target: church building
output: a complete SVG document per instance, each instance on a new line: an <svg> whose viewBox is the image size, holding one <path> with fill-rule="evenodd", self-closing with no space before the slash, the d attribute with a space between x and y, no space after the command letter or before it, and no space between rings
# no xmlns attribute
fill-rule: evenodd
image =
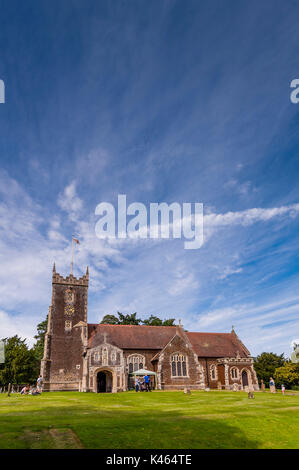
<svg viewBox="0 0 299 470"><path fill-rule="evenodd" d="M182 325L172 326L148 326L97 324L90 324L87 319L88 309L88 290L89 278L88 267L85 275L78 279L71 274L65 278L56 272L54 264L52 280L52 300L48 315L48 325L45 337L44 356L41 362L41 374L44 380L44 391L66 390L88 392L119 392L133 388L133 372L140 369L145 369L155 372L153 386L160 390L195 389L209 389L243 390L259 388L252 357L233 329L230 333L218 333L186 332Z"/></svg>

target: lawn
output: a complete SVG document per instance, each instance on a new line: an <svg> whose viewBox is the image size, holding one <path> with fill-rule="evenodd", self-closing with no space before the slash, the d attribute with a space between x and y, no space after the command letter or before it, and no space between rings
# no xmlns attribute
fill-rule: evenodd
<svg viewBox="0 0 299 470"><path fill-rule="evenodd" d="M150 393L125 392L117 394L100 394L72 392L61 392L45 393L41 396L0 395L0 448L36 448L81 448L98 449L102 448L127 449L163 449L189 449L260 448L299 448L299 394L290 394L286 395L255 392L255 399L248 399L247 394L243 392L197 391L187 395L182 392L155 391Z"/></svg>

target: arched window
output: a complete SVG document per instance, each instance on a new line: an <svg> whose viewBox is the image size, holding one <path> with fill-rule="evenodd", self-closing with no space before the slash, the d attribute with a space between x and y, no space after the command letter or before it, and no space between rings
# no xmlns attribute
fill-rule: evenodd
<svg viewBox="0 0 299 470"><path fill-rule="evenodd" d="M210 374L211 380L217 380L217 369L215 365L211 365L210 370Z"/></svg>
<svg viewBox="0 0 299 470"><path fill-rule="evenodd" d="M100 357L99 353L97 350L94 354L94 361L97 362L99 361Z"/></svg>
<svg viewBox="0 0 299 470"><path fill-rule="evenodd" d="M171 367L172 377L176 377L187 376L187 365L186 356L182 354L178 353L176 353L171 356Z"/></svg>
<svg viewBox="0 0 299 470"><path fill-rule="evenodd" d="M238 379L239 375L238 373L238 369L236 367L232 367L234 368L231 368L231 378L234 379Z"/></svg>
<svg viewBox="0 0 299 470"><path fill-rule="evenodd" d="M134 371L145 368L145 357L141 355L132 355L127 358L127 362L129 367L129 373L131 373Z"/></svg>

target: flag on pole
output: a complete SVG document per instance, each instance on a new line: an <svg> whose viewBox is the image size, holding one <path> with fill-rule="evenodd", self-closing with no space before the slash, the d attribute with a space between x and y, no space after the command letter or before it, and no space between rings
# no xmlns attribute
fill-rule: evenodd
<svg viewBox="0 0 299 470"><path fill-rule="evenodd" d="M73 241L77 243L77 244L81 244L80 243L78 239L73 237Z"/></svg>

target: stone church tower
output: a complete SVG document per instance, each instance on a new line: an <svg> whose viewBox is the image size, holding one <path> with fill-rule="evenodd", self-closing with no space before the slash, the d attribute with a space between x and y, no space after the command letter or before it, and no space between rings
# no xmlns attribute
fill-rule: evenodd
<svg viewBox="0 0 299 470"><path fill-rule="evenodd" d="M84 381L83 362L83 357L86 350L87 342L87 315L88 293L89 274L87 269L85 275L78 279L71 274L65 278L56 273L55 263L53 267L52 284L52 300L48 315L48 325L45 340L44 356L41 363L41 374L44 379L44 390L80 390Z"/></svg>

